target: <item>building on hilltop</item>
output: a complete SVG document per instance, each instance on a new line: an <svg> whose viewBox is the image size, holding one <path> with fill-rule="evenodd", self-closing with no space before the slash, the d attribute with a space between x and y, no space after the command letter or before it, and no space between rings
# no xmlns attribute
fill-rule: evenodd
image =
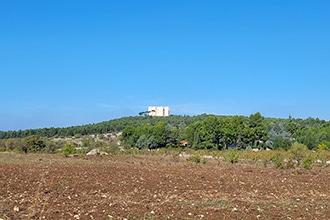
<svg viewBox="0 0 330 220"><path fill-rule="evenodd" d="M170 110L168 106L149 106L148 108L148 112L149 116L155 116L166 117L170 115Z"/></svg>

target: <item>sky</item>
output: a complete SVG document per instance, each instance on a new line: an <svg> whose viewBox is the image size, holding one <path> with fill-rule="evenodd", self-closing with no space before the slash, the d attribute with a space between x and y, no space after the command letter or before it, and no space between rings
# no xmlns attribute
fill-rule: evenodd
<svg viewBox="0 0 330 220"><path fill-rule="evenodd" d="M96 1L80 0L30 0L0 1L0 131L53 127L63 127L96 123L126 116L137 116L139 112L146 111L148 106L169 106L173 115L198 115L203 113L221 115L241 115L248 116L259 111L264 117L287 118L305 118L312 117L330 121L330 92L328 87L330 80L330 0L309 0L203 0L100 0Z"/></svg>

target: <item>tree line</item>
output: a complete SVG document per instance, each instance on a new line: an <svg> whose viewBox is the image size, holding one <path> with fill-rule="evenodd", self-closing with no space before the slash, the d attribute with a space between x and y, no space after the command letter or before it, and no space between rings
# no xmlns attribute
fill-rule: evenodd
<svg viewBox="0 0 330 220"><path fill-rule="evenodd" d="M284 119L265 118L258 112L247 117L241 116L222 116L208 115L195 121L184 127L179 127L161 122L155 125L147 124L136 126L127 126L123 131L121 139L123 143L130 147L145 148L153 149L167 147L173 147L182 145L182 141L186 141L187 147L198 150L202 149L219 150L234 148L243 150L256 148L261 149L281 149L288 150L292 146L298 144L306 145L310 149L330 149L330 123L326 121L312 118L304 119L295 119L291 117Z"/></svg>
<svg viewBox="0 0 330 220"><path fill-rule="evenodd" d="M220 150L230 148L244 149L248 146L254 146L265 147L265 144L268 139L268 134L264 120L260 113L256 113L247 118L242 116L218 116L210 115L202 119L196 121L182 128L160 122L155 125L147 125L147 124L135 127L133 126L128 126L123 130L121 139L123 143L131 147L155 149L156 148L181 146L182 141L186 141L188 147L198 150L199 149L213 149Z"/></svg>

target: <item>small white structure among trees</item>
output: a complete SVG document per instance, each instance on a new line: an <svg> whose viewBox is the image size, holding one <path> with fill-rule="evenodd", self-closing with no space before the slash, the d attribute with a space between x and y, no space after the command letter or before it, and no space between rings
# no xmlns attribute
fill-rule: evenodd
<svg viewBox="0 0 330 220"><path fill-rule="evenodd" d="M155 116L166 117L170 115L170 110L168 106L149 106L148 109L149 116Z"/></svg>

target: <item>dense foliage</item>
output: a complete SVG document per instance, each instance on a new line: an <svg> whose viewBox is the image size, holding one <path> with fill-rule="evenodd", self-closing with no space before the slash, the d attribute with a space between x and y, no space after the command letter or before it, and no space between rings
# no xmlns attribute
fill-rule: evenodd
<svg viewBox="0 0 330 220"><path fill-rule="evenodd" d="M220 150L235 147L240 149L244 149L248 146L256 146L263 147L265 146L265 142L268 138L267 133L266 126L260 113L252 114L249 118L244 118L243 116L223 117L211 116L204 120L196 122L191 125L187 127L186 136L187 140L190 146L195 149L216 149Z"/></svg>
<svg viewBox="0 0 330 220"><path fill-rule="evenodd" d="M231 148L242 149L250 149L254 148L263 149L280 149L289 150L292 145L302 144L308 147L308 149L315 149L319 148L326 149L330 149L330 123L326 121L312 118L304 119L294 119L290 117L287 119L281 119L265 118L258 112L247 117L241 116L224 116L206 115L185 127L172 126L170 123L158 125L146 124L138 126L128 126L123 131L122 142L132 147L152 149L173 146L179 146L183 140L187 141L189 147L196 150L206 149L219 150ZM162 127L162 132L155 132L155 130L160 131ZM163 141L155 141L159 139Z"/></svg>

